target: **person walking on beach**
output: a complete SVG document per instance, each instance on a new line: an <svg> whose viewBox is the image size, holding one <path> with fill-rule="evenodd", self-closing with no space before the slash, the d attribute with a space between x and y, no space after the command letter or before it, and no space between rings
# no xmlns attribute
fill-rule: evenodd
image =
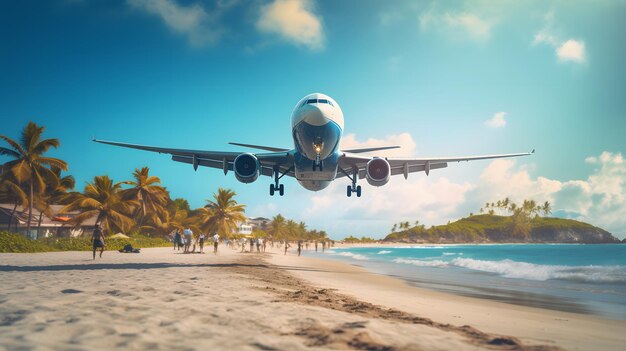
<svg viewBox="0 0 626 351"><path fill-rule="evenodd" d="M213 239L214 250L214 254L217 254L218 250L218 246L220 237L219 236L217 232L216 232L213 237L212 239Z"/></svg>
<svg viewBox="0 0 626 351"><path fill-rule="evenodd" d="M92 235L93 253L93 260L95 260L96 252L97 249L100 248L100 252L99 257L102 258L102 256L105 246L105 242L103 233L101 229L100 224L99 223L95 228Z"/></svg>
<svg viewBox="0 0 626 351"><path fill-rule="evenodd" d="M184 236L184 253L189 253L190 251L190 247L193 237L193 233L190 228L185 228L183 232Z"/></svg>
<svg viewBox="0 0 626 351"><path fill-rule="evenodd" d="M180 249L182 246L182 238L179 230L177 229L176 229L174 237L174 250L180 250Z"/></svg>
<svg viewBox="0 0 626 351"><path fill-rule="evenodd" d="M290 246L288 242L289 241L285 241L284 251L284 255L286 255L287 251Z"/></svg>
<svg viewBox="0 0 626 351"><path fill-rule="evenodd" d="M298 256L302 255L301 254L302 248L302 240L300 240L299 239L297 248Z"/></svg>
<svg viewBox="0 0 626 351"><path fill-rule="evenodd" d="M203 253L203 248L205 240L205 238L206 238L204 233L200 234L200 235L198 239L199 245L200 254L201 253Z"/></svg>
<svg viewBox="0 0 626 351"><path fill-rule="evenodd" d="M318 242L316 239L315 244L315 251L317 254L318 250Z"/></svg>
<svg viewBox="0 0 626 351"><path fill-rule="evenodd" d="M324 252L326 247L326 242L324 241L322 241L322 252Z"/></svg>

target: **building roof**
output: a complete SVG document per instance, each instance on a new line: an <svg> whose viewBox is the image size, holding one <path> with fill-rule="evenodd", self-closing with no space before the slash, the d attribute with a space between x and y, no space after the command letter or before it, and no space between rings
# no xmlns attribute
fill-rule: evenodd
<svg viewBox="0 0 626 351"><path fill-rule="evenodd" d="M73 217L80 213L79 211L72 211L61 213L60 211L65 205L61 205L55 204L50 206L52 215L50 218L44 214L42 217L41 227L59 227L63 226L70 227L74 225L68 223ZM28 218L28 208L22 208L18 206L13 216L13 224L17 219L17 226L27 226ZM7 225L15 204L0 204L0 225ZM40 211L33 207L31 222L31 226L39 226ZM82 227L94 227L96 222L96 217L94 216L81 224Z"/></svg>

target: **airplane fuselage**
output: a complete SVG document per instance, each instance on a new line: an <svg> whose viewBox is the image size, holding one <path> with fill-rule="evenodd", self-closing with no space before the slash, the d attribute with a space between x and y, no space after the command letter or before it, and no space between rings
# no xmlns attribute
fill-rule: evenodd
<svg viewBox="0 0 626 351"><path fill-rule="evenodd" d="M295 153L294 160L295 177L302 186L309 190L316 191L326 188L337 176L339 148L344 126L344 119L342 111L336 101L324 94L317 93L306 96L298 102L293 111L291 119Z"/></svg>

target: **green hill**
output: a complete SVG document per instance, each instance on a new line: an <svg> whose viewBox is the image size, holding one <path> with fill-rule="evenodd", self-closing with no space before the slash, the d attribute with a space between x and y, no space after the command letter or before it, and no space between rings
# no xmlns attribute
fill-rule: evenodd
<svg viewBox="0 0 626 351"><path fill-rule="evenodd" d="M589 224L569 219L539 217L519 219L514 216L502 216L485 214L467 217L444 225L434 226L426 230L423 226L419 226L389 234L384 240L390 242L423 243L502 243L506 242L521 243L620 243L611 233Z"/></svg>

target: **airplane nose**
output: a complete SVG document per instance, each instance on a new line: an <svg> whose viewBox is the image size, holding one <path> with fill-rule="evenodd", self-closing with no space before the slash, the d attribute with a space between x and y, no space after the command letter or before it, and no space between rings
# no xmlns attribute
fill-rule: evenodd
<svg viewBox="0 0 626 351"><path fill-rule="evenodd" d="M319 126L327 124L329 122L329 118L327 118L321 109L316 106L308 105L306 111L303 111L303 115L302 120L310 125Z"/></svg>

